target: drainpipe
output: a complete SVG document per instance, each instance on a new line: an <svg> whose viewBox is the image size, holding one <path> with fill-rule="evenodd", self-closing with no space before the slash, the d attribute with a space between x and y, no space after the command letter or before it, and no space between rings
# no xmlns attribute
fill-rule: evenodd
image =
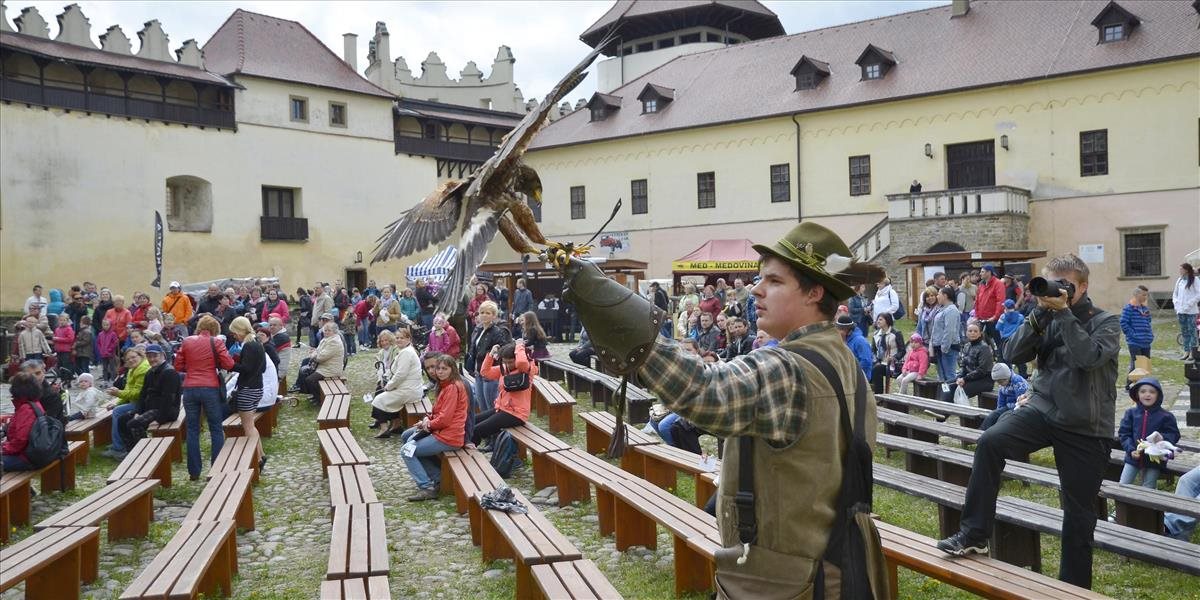
<svg viewBox="0 0 1200 600"><path fill-rule="evenodd" d="M796 188L797 216L798 222L802 220L803 216L802 205L801 182L801 144L800 140L801 136L801 131L799 123L796 118L798 116L794 113L791 118L795 126L796 140Z"/></svg>

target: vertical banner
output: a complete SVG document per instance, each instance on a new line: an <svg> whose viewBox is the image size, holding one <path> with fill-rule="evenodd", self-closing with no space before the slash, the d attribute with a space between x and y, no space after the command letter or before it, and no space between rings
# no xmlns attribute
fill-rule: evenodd
<svg viewBox="0 0 1200 600"><path fill-rule="evenodd" d="M156 271L156 277L150 285L156 288L161 288L162 259L163 251L163 224L161 214L155 210L154 252Z"/></svg>

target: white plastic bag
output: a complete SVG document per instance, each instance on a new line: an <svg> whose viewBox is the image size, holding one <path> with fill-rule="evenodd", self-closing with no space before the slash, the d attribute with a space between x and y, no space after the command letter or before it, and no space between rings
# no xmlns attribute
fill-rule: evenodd
<svg viewBox="0 0 1200 600"><path fill-rule="evenodd" d="M970 404L969 399L963 387L960 386L956 388L953 398L954 403L957 405L969 406Z"/></svg>

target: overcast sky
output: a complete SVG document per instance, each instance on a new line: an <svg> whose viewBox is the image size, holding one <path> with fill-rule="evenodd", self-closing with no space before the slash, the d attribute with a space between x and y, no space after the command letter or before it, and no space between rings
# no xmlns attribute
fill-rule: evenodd
<svg viewBox="0 0 1200 600"><path fill-rule="evenodd" d="M342 33L358 33L360 71L366 67L366 51L377 20L386 22L390 35L392 59L403 56L416 76L420 73L420 62L432 51L438 52L452 78L472 59L487 76L499 45L509 45L516 59L515 78L526 99L542 97L589 49L578 36L613 4L610 0L539 1L340 1L336 2L247 0L239 2L213 1L83 1L78 2L91 23L93 42L110 26L118 23L137 49L137 33L145 21L158 18L168 36L172 51L192 37L203 45L236 7L300 22L340 56L343 50ZM762 3L779 15L788 34L945 4L949 1L912 0L850 1L766 0ZM69 0L5 0L9 24L27 6L35 6L50 25L52 39L58 32L56 17ZM570 99L589 96L596 87L592 75L570 95Z"/></svg>

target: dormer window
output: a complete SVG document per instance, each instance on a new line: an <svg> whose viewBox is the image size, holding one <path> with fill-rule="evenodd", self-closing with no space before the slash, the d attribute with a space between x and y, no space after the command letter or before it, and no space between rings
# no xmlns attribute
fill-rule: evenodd
<svg viewBox="0 0 1200 600"><path fill-rule="evenodd" d="M620 108L622 98L597 92L592 97L587 103L590 113L590 121L594 122L606 120L608 116Z"/></svg>
<svg viewBox="0 0 1200 600"><path fill-rule="evenodd" d="M647 114L656 113L664 110L673 99L674 89L647 83L639 94L637 98L642 104L642 113Z"/></svg>
<svg viewBox="0 0 1200 600"><path fill-rule="evenodd" d="M828 64L803 55L790 72L796 79L796 91L815 89L830 73Z"/></svg>
<svg viewBox="0 0 1200 600"><path fill-rule="evenodd" d="M883 79L893 66L897 64L895 57L892 53L869 44L859 57L855 62L860 66L862 74L862 80L872 80Z"/></svg>
<svg viewBox="0 0 1200 600"><path fill-rule="evenodd" d="M1099 37L1098 43L1102 44L1122 41L1130 38L1133 29L1140 24L1140 20L1134 15L1115 2L1110 2L1093 20L1091 24L1097 28Z"/></svg>

